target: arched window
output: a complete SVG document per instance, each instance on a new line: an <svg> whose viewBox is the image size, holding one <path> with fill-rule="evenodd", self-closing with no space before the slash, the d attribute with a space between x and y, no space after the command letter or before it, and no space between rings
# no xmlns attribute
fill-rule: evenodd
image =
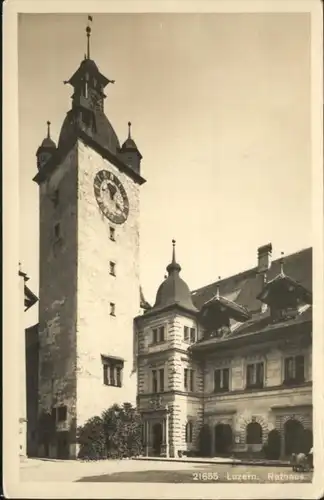
<svg viewBox="0 0 324 500"><path fill-rule="evenodd" d="M192 443L193 433L193 425L191 421L190 421L188 422L187 422L185 431L186 437L186 443Z"/></svg>
<svg viewBox="0 0 324 500"><path fill-rule="evenodd" d="M249 444L262 444L262 429L261 425L257 422L251 422L247 425L246 430L246 443Z"/></svg>

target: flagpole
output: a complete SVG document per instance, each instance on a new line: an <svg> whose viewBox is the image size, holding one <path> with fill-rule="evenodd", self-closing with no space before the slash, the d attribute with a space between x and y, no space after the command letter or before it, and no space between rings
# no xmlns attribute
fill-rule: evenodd
<svg viewBox="0 0 324 500"><path fill-rule="evenodd" d="M90 37L91 31L90 22L92 22L92 16L88 16L88 24L86 29L87 37L87 59L90 59Z"/></svg>

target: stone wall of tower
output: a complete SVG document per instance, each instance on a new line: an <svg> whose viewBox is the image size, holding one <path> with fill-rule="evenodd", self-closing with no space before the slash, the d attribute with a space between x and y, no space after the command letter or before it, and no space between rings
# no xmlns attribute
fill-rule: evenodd
<svg viewBox="0 0 324 500"><path fill-rule="evenodd" d="M64 426L66 430L70 429L73 435L76 423L76 374L75 370L76 350L76 334L77 242L77 150L74 148L46 181L40 184L40 251L39 260L40 264L39 307L39 415L43 412L51 412L52 406L67 405L67 420ZM59 190L59 201L56 207L54 201L54 192ZM55 224L59 224L58 229L60 236L55 235ZM40 448L39 454L45 454L44 447Z"/></svg>
<svg viewBox="0 0 324 500"><path fill-rule="evenodd" d="M139 185L79 140L78 149L79 164L78 191L78 269L77 292L78 297L77 328L77 393L78 397L77 416L79 426L90 417L97 415L114 403L135 402L137 377L134 371L134 349L133 318L138 315L140 302L139 281ZM120 225L111 223L101 212L94 195L94 178L99 170L109 170L117 176L125 188L129 201L129 216L125 223ZM103 369L101 355L122 357L125 361L124 366L122 388L105 386L103 382ZM116 264L116 277L110 275L110 260ZM110 316L110 303L115 303L116 316ZM115 227L115 242L110 239L110 226Z"/></svg>

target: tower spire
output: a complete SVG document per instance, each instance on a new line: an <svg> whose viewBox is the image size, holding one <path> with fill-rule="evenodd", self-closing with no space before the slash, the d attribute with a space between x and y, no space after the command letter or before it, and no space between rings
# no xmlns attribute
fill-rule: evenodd
<svg viewBox="0 0 324 500"><path fill-rule="evenodd" d="M86 58L89 59L90 59L90 40L91 30L90 23L93 21L92 16L88 15L88 24L86 28L87 42L87 49Z"/></svg>
<svg viewBox="0 0 324 500"><path fill-rule="evenodd" d="M175 246L176 242L173 238L172 243L172 260L170 264L168 265L166 269L167 269L169 275L173 273L174 272L179 272L181 271L181 267L176 261L175 250Z"/></svg>
<svg viewBox="0 0 324 500"><path fill-rule="evenodd" d="M129 120L128 125L128 139L131 139L131 123Z"/></svg>
<svg viewBox="0 0 324 500"><path fill-rule="evenodd" d="M47 138L50 139L50 128L51 122L49 121L47 121Z"/></svg>
<svg viewBox="0 0 324 500"><path fill-rule="evenodd" d="M216 293L215 297L218 298L220 297L219 282L217 284ZM218 276L218 281L222 280L221 279L221 276Z"/></svg>
<svg viewBox="0 0 324 500"><path fill-rule="evenodd" d="M284 272L283 268L284 262L284 252L281 252L280 265L280 276L284 276Z"/></svg>

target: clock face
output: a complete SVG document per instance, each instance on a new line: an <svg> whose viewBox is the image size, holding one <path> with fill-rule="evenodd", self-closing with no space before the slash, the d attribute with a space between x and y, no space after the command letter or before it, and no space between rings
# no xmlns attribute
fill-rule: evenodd
<svg viewBox="0 0 324 500"><path fill-rule="evenodd" d="M117 224L121 224L125 222L128 216L129 210L129 201L125 190L122 184L114 174L106 170L101 170L96 175L94 181L94 192L99 206L104 215L110 220Z"/></svg>

